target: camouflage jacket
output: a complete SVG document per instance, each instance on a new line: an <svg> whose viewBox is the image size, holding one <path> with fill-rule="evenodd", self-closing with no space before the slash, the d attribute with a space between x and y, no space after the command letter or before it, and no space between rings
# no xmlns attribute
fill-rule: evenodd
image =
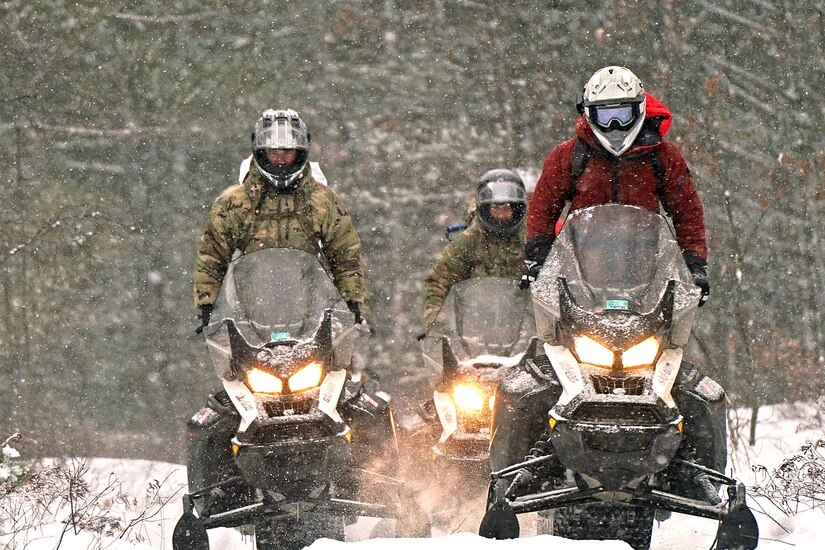
<svg viewBox="0 0 825 550"><path fill-rule="evenodd" d="M444 249L430 275L425 282L425 330L431 326L452 286L467 279L487 276L520 278L523 273L525 232L523 228L513 236L499 237L486 230L477 219L473 219L468 228Z"/></svg>
<svg viewBox="0 0 825 550"><path fill-rule="evenodd" d="M279 193L267 185L254 163L242 183L227 188L215 201L208 216L205 229L197 248L197 262L194 278L194 298L196 306L214 303L231 258L236 250L243 254L266 248L293 248L313 254L321 253L325 259L337 289L346 301L354 301L364 305L365 295L363 273L360 258L361 243L351 219L337 193L313 179L309 165L305 168L296 191L289 193Z"/></svg>

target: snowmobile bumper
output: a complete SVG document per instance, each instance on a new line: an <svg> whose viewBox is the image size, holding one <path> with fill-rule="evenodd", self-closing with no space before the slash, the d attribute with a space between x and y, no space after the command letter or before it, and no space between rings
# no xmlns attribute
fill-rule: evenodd
<svg viewBox="0 0 825 550"><path fill-rule="evenodd" d="M622 426L620 430L616 425L604 422L572 422L559 417L553 418L551 411L551 430L549 439L562 464L575 464L578 472L597 479L609 490L615 490L628 485L634 481L660 471L674 458L682 438L681 430L682 420L681 416L665 424Z"/></svg>
<svg viewBox="0 0 825 550"><path fill-rule="evenodd" d="M719 549L755 549L758 541L758 526L752 513L745 502L745 485L718 472L690 463L686 464L715 481L728 486L729 501L714 505L704 501L644 486L633 489L608 490L603 486L590 487L581 476L576 475L576 485L539 493L524 495L507 499L495 491L497 481L516 476L519 470L525 467L525 463L519 463L492 473L491 478L489 507L479 529L479 534L489 538L517 538L519 534L518 522L514 520L518 514L606 502L620 506L624 505L660 509L720 521L717 537Z"/></svg>
<svg viewBox="0 0 825 550"><path fill-rule="evenodd" d="M387 518L400 518L404 512L400 503L394 502L385 504L364 502L333 497L328 493L329 485L324 483L316 487L307 496L289 498L279 494L257 492L257 497L249 500L248 504L229 510L219 502L228 495L224 490L230 490L238 485L239 478L226 481L183 496L183 514L176 526L173 535L173 550L209 550L207 530L220 527L236 527L253 523L256 518L267 516L274 518L288 517L312 510L340 516L363 516ZM200 516L195 516L195 504L197 500L206 501L197 508L201 510ZM385 482L401 483L380 475ZM223 511L211 513L216 509Z"/></svg>
<svg viewBox="0 0 825 550"><path fill-rule="evenodd" d="M484 469L488 469L489 455L489 435L485 434L475 434L455 433L443 443L437 443L432 448L433 454L436 461L453 463L466 465L477 464L483 465Z"/></svg>
<svg viewBox="0 0 825 550"><path fill-rule="evenodd" d="M290 441L261 444L244 443L233 438L233 448L235 455L235 460L247 482L251 485L264 489L282 492L288 487L294 487L299 480L312 479L324 480L339 474L349 456L349 443L344 436L329 436L310 439L298 439Z"/></svg>

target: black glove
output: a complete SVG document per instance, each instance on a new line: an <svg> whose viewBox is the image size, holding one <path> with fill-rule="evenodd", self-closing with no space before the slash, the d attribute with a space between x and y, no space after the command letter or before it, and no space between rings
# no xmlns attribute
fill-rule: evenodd
<svg viewBox="0 0 825 550"><path fill-rule="evenodd" d="M351 300L346 302L349 309L354 316L354 320L356 325L360 325L364 323L364 320L360 308L360 303Z"/></svg>
<svg viewBox="0 0 825 550"><path fill-rule="evenodd" d="M421 333L416 336L416 340L419 342L426 338L427 334L424 332L425 333Z"/></svg>
<svg viewBox="0 0 825 550"><path fill-rule="evenodd" d="M553 241L553 237L545 235L540 235L529 239L525 246L525 259L526 273L522 277L519 286L522 289L527 289L536 279L552 246Z"/></svg>
<svg viewBox="0 0 825 550"><path fill-rule="evenodd" d="M195 333L197 334L201 334L206 326L208 326L213 308L213 304L204 304L199 307L199 313L198 318L200 321L200 325L196 328Z"/></svg>
<svg viewBox="0 0 825 550"><path fill-rule="evenodd" d="M684 258L693 278L694 284L701 289L702 294L698 306L702 307L706 302L710 293L710 286L706 260L701 259L695 252L685 252Z"/></svg>
<svg viewBox="0 0 825 550"><path fill-rule="evenodd" d="M519 288L523 290L530 288L530 285L536 280L543 265L534 261L525 260L526 273L522 275L521 279L519 283Z"/></svg>

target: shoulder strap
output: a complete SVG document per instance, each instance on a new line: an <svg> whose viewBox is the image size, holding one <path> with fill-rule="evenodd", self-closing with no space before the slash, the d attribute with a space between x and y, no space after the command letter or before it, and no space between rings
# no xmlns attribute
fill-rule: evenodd
<svg viewBox="0 0 825 550"><path fill-rule="evenodd" d="M576 142L573 151L571 163L571 173L572 181L571 188L575 188L575 183L581 176L585 170L588 163L594 152L592 148L582 139L576 138Z"/></svg>
<svg viewBox="0 0 825 550"><path fill-rule="evenodd" d="M664 167L662 163L657 149L653 148L649 154L649 158L651 163L651 167L656 183L656 190L659 197L663 197L665 172Z"/></svg>

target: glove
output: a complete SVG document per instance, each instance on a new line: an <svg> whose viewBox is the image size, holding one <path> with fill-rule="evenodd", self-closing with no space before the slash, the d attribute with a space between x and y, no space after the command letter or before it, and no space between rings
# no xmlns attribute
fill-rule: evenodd
<svg viewBox="0 0 825 550"><path fill-rule="evenodd" d="M201 334L206 326L208 326L213 308L213 304L204 304L199 307L199 312L198 319L200 320L200 324L195 330L195 334Z"/></svg>
<svg viewBox="0 0 825 550"><path fill-rule="evenodd" d="M537 278L543 264L533 261L529 260L525 261L526 273L522 275L521 279L519 283L519 288L523 290L530 288L530 286Z"/></svg>
<svg viewBox="0 0 825 550"><path fill-rule="evenodd" d="M424 332L425 333L421 333L416 336L416 340L419 342L426 338L427 334Z"/></svg>
<svg viewBox="0 0 825 550"><path fill-rule="evenodd" d="M536 279L552 246L553 241L553 237L546 235L538 235L528 240L525 246L525 260L526 272L522 277L519 286L522 289L528 289Z"/></svg>
<svg viewBox="0 0 825 550"><path fill-rule="evenodd" d="M701 289L702 294L698 306L702 307L708 299L710 292L709 278L707 268L707 262L701 258L694 252L686 252L683 256L692 276L694 284Z"/></svg>
<svg viewBox="0 0 825 550"><path fill-rule="evenodd" d="M354 319L356 324L360 324L364 322L361 312L359 303L351 300L346 302L349 310L354 315Z"/></svg>

